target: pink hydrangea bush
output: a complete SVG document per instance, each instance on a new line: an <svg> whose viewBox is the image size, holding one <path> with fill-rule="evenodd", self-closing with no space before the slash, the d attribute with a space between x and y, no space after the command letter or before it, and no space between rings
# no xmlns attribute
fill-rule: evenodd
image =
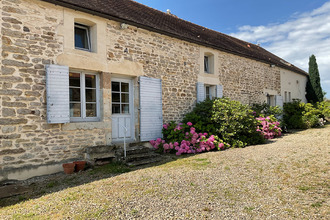
<svg viewBox="0 0 330 220"><path fill-rule="evenodd" d="M216 136L212 135L208 136L208 133L197 133L191 122L189 122L186 124L181 124L183 123L176 124L172 121L171 123L163 125L164 140L160 138L150 141L151 145L156 149L165 153L175 152L176 155L187 154L192 154L201 153L206 151L210 151L215 149L219 150L223 150L230 146L225 143Z"/></svg>
<svg viewBox="0 0 330 220"><path fill-rule="evenodd" d="M272 139L278 137L280 137L282 134L282 129L280 128L280 124L276 119L276 118L272 116L270 116L265 117L259 117L255 119L258 121L257 131L261 133L265 139Z"/></svg>

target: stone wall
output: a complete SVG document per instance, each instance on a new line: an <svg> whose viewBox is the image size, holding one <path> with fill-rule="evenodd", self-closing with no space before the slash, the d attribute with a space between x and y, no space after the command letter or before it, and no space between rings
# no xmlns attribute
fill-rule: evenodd
<svg viewBox="0 0 330 220"><path fill-rule="evenodd" d="M0 95L1 106L0 115L0 180L10 178L10 173L14 170L35 170L26 177L58 171L62 162L85 157L83 153L86 147L109 144L111 133L108 122L103 118L109 118L111 90L110 86L111 74L125 74L136 79L141 75L162 79L163 97L163 108L164 122L181 120L184 114L190 111L196 103L196 87L203 58L201 54L201 46L138 28L129 25L127 29L121 29L119 23L36 0L2 0L1 38L2 46L1 60ZM46 123L45 64L67 65L72 68L81 68L101 73L101 86L103 97L101 109L105 110L101 122L58 124L51 125ZM264 88L280 92L280 70L263 63L222 52L216 51L218 64L214 74L209 81L216 77L223 86L225 96L247 103L259 102L264 101ZM106 48L105 53L102 49L95 53L75 50L73 45L69 45L72 35L66 35L73 25L68 23L69 19L63 19L76 16L80 18L89 19L99 26L98 33L107 33L98 40L98 48ZM50 170L46 169L36 174L35 167L57 164L56 168Z"/></svg>
<svg viewBox="0 0 330 220"><path fill-rule="evenodd" d="M82 158L84 147L104 144L105 135L103 129L62 131L62 124L47 125L46 119L45 64L56 63L56 57L63 52L63 36L57 35L57 27L62 21L61 8L46 4L52 7L42 7L33 1L9 0L2 0L2 18L1 22L2 46L0 88L1 105L0 118L0 179L6 179L10 170L24 167L29 170L36 166L54 164L77 158Z"/></svg>

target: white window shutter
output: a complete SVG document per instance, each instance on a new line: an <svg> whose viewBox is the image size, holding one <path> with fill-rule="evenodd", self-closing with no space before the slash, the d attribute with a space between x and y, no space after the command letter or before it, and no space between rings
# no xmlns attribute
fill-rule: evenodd
<svg viewBox="0 0 330 220"><path fill-rule="evenodd" d="M200 82L197 82L197 102L201 102L205 100L205 94L204 83Z"/></svg>
<svg viewBox="0 0 330 220"><path fill-rule="evenodd" d="M216 97L218 98L222 98L223 96L223 86L221 85L217 85L216 88Z"/></svg>
<svg viewBox="0 0 330 220"><path fill-rule="evenodd" d="M69 67L65 66L53 65L46 65L46 80L47 102L47 122L51 124L58 123L70 123L69 100Z"/></svg>
<svg viewBox="0 0 330 220"><path fill-rule="evenodd" d="M279 95L277 95L276 94L275 99L276 106L278 106L282 108L283 108L283 97Z"/></svg>
<svg viewBox="0 0 330 220"><path fill-rule="evenodd" d="M147 141L154 140L158 138L162 138L163 117L162 112L162 84L160 79L150 78L141 76L140 79L140 141Z"/></svg>

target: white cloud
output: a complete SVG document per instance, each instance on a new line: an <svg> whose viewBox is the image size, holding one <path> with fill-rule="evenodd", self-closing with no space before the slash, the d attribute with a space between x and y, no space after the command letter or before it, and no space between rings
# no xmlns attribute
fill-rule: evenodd
<svg viewBox="0 0 330 220"><path fill-rule="evenodd" d="M326 2L323 6L312 11L301 14L295 14L293 19L281 24L271 24L264 26L242 26L237 33L232 33L231 35L240 39L251 42L261 44L261 46L306 71L308 71L308 63L310 55L314 54L316 57L320 73L322 87L327 93L327 98L330 99L330 2Z"/></svg>

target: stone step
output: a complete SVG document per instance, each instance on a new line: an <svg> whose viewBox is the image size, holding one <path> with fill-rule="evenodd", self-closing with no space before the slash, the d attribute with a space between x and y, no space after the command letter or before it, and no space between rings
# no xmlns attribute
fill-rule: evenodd
<svg viewBox="0 0 330 220"><path fill-rule="evenodd" d="M127 154L126 161L127 162L136 161L145 159L150 158L159 157L160 155L151 151L152 152L143 153L128 155Z"/></svg>
<svg viewBox="0 0 330 220"><path fill-rule="evenodd" d="M125 164L131 167L139 166L155 163L159 162L163 159L162 158L159 154L158 157L154 157L141 160L131 161L133 162L128 162Z"/></svg>
<svg viewBox="0 0 330 220"><path fill-rule="evenodd" d="M147 153L153 151L153 149L143 146L135 146L131 147L128 147L126 150L126 155L130 155L139 154Z"/></svg>

